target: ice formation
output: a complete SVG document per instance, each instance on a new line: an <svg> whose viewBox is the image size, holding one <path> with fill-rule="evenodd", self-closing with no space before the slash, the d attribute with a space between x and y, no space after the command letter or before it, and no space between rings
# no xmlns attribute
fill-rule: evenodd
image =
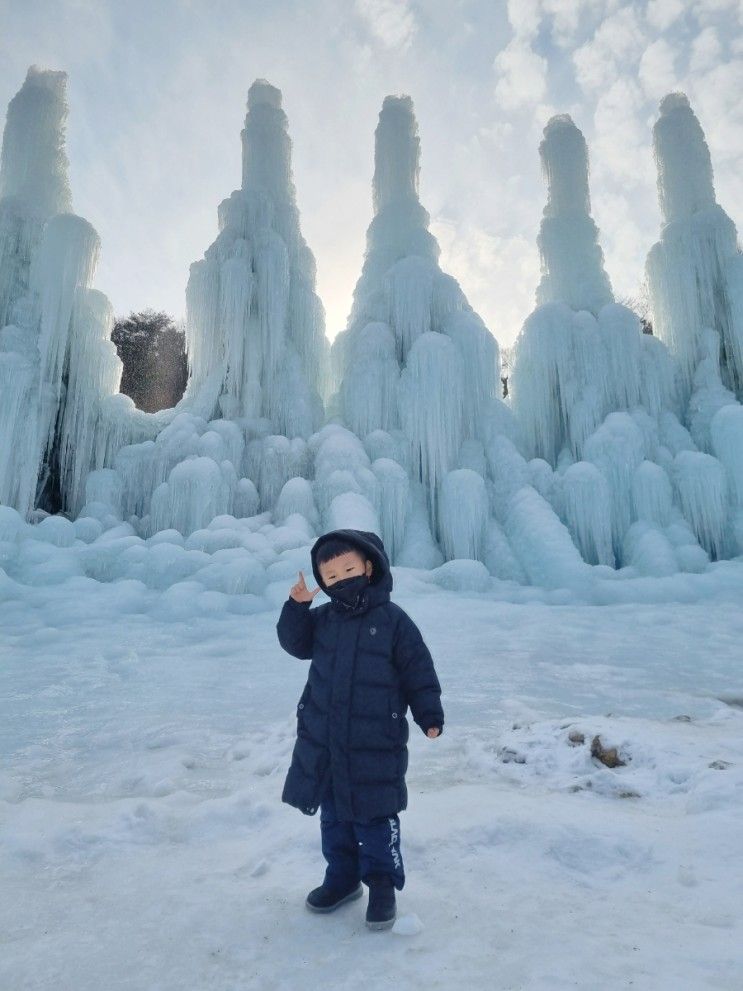
<svg viewBox="0 0 743 991"><path fill-rule="evenodd" d="M467 468L459 459L478 451L484 492L484 447L495 415L492 408L499 404L500 361L497 342L468 303L457 282L439 269L439 248L428 228L430 218L418 198L420 147L417 124L410 97L385 98L375 135L375 168L373 184L374 217L368 229L366 258L356 289L347 327L335 339L332 350L334 390L329 409L351 430L365 440L386 433L391 447L395 437L406 451L400 465L409 468L411 489L422 485L426 503L410 504L410 517L425 510L428 519L422 522L452 557L456 549L469 548L468 556L479 556L484 539L473 532L480 529L481 499L477 494L472 537L464 539L451 494L441 501L442 491L453 491L449 473Z"/></svg>
<svg viewBox="0 0 743 991"><path fill-rule="evenodd" d="M548 184L548 198L538 238L542 267L542 277L536 293L538 304L562 300L576 310L587 310L597 316L602 306L614 299L609 280L603 266L603 254L598 241L598 230L590 214L590 197L588 179L588 151L583 135L568 115L558 115L551 118L544 130L544 137L539 149L543 172Z"/></svg>
<svg viewBox="0 0 743 991"><path fill-rule="evenodd" d="M654 328L677 357L688 397L704 331L711 328L718 334L722 383L741 398L743 394L743 258L738 248L735 224L716 201L710 155L701 126L683 93L671 93L663 99L654 129L654 148L658 171L658 190L663 222L660 241L650 250L647 261L647 273L653 306Z"/></svg>
<svg viewBox="0 0 743 991"><path fill-rule="evenodd" d="M557 518L551 525L564 524L586 563L634 569L642 574L664 574L679 570L699 570L700 562L742 552L727 479L731 470L711 445L712 423L737 401L720 377L719 335L727 333L724 359L734 353L728 328L698 326L691 351L667 332L663 340L643 333L636 314L612 301L589 205L587 156L584 141L568 116L550 120L540 150L548 185L548 202L540 234L543 275L537 294L537 308L526 321L515 346L509 386L513 411L522 431L523 455L539 462L539 471L516 470L515 450L507 456L511 466L494 475L497 491L499 473L505 480L501 511L520 499L517 477L546 499ZM714 200L711 181L702 168L706 146L684 97L664 99L656 139L660 167L668 157L673 174L661 174L659 184L664 210L686 218ZM690 262L707 265L701 243L686 258L662 253L662 242L652 250L648 265L657 285L672 286L679 277L692 287L700 283ZM679 106L685 116L671 128L676 144L669 150L665 116ZM532 576L536 564L522 555L522 562ZM682 157L686 143L692 142L687 165ZM685 387L684 362L689 360L689 386ZM504 457L502 440L493 460ZM732 465L736 456L727 449L726 460ZM550 574L546 562L539 573ZM668 310L665 319L677 320Z"/></svg>
<svg viewBox="0 0 743 991"><path fill-rule="evenodd" d="M3 140L0 186L0 416L3 440L0 456L0 502L14 506L27 516L37 503L53 507L58 502L71 513L80 509L86 473L97 466L95 448L101 400L118 389L122 368L111 340L112 314L107 298L92 288L100 241L90 224L72 213L63 138L67 114L65 73L30 68L23 86L9 105Z"/></svg>
<svg viewBox="0 0 743 991"><path fill-rule="evenodd" d="M182 406L207 420L219 417L233 420L267 417L276 433L306 437L322 424L327 355L323 308L315 292L315 261L301 234L291 171L291 147L280 91L262 79L257 81L249 89L247 116L242 134L243 152L242 187L219 205L219 235L201 261L192 264L187 290L187 342L191 374Z"/></svg>
<svg viewBox="0 0 743 991"><path fill-rule="evenodd" d="M427 570L441 587L486 591L491 579L583 591L593 581L705 571L713 560L743 554L743 409L740 405L743 277L733 224L715 203L709 152L685 96L666 97L655 133L664 228L647 261L658 336L645 334L635 313L614 301L590 207L587 148L583 136L566 114L549 120L539 149L548 191L539 237L542 270L534 312L526 319L514 350L507 402L501 398L498 343L439 264L439 249L418 196L420 140L410 97L386 97L376 131L372 221L348 324L329 348L315 282L314 259L301 234L291 170L291 148L280 91L261 79L250 88L244 131L242 185L219 205L219 235L191 270L186 291L189 382L175 408L148 415L117 392L121 368L110 340L111 307L92 286L100 242L90 224L72 214L64 151L65 75L33 69L8 111L0 178L0 564L14 581L48 583L86 576L102 582L129 578L165 593L176 616L198 591L206 609L257 610L270 582L294 578L315 535L331 527L358 527L380 533L395 565ZM56 498L65 515L46 515Z"/></svg>

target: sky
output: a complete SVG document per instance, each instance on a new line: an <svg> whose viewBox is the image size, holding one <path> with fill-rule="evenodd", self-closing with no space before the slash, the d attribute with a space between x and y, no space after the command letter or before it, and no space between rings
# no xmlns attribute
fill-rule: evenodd
<svg viewBox="0 0 743 991"><path fill-rule="evenodd" d="M30 64L68 71L70 112L66 131L74 210L96 226L103 243L95 285L109 296L118 315L150 307L183 317L189 264L200 258L217 233L217 205L240 185L242 129L248 88L255 78L266 78L282 90L293 144L293 169L303 233L318 262L318 292L325 305L329 338L343 329L361 266L371 209L374 131L384 95L409 93L417 110L422 148L420 192L442 250L441 267L454 275L501 345L510 346L533 307L540 266L536 238L546 197L537 147L551 115L568 112L586 136L590 155L592 207L616 297L638 296L647 252L660 232L651 132L661 97L674 89L686 92L708 137L719 201L737 223L743 216L743 0L270 0L0 0L0 108L19 90Z"/></svg>

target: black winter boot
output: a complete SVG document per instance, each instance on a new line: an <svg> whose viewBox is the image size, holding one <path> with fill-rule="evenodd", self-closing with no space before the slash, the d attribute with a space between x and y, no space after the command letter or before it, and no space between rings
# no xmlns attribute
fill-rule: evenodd
<svg viewBox="0 0 743 991"><path fill-rule="evenodd" d="M313 912L326 913L331 912L343 904L357 899L363 895L363 887L359 882L350 890L339 890L324 884L314 889L308 894L305 905Z"/></svg>
<svg viewBox="0 0 743 991"><path fill-rule="evenodd" d="M384 930L393 926L396 916L395 889L393 879L387 874L370 874L368 879L369 893L369 900L366 915L366 926L373 930Z"/></svg>

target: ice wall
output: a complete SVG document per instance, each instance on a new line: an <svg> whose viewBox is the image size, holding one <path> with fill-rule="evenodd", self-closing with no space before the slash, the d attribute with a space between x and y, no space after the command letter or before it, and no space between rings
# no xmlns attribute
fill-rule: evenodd
<svg viewBox="0 0 743 991"><path fill-rule="evenodd" d="M96 231L83 219L72 214L65 150L66 73L30 68L24 84L9 105L3 140L0 176L0 429L3 451L0 457L0 501L28 515L37 503L74 512L80 508L86 473L96 466L95 437L102 398L118 388L122 368L109 337L112 317L107 299L91 289L100 246Z"/></svg>
<svg viewBox="0 0 743 991"><path fill-rule="evenodd" d="M722 383L740 398L743 394L743 259L739 251L735 224L716 202L710 153L701 127L684 93L670 93L660 103L660 115L653 129L654 150L658 172L658 191L663 223L660 239L649 252L646 267L653 311L654 330L677 357L682 374L686 400L692 390L694 371L701 357L702 337L708 328L718 334Z"/></svg>
<svg viewBox="0 0 743 991"><path fill-rule="evenodd" d="M542 276L537 291L537 303L564 302L575 310L587 310L596 316L603 305L614 300L609 280L603 266L603 254L598 241L598 230L590 214L590 198L588 180L588 154L584 136L568 115L556 115L547 123L539 150L543 173L547 181L548 195L538 238L542 269Z"/></svg>
<svg viewBox="0 0 743 991"><path fill-rule="evenodd" d="M120 365L110 341L111 307L92 286L100 244L93 228L70 211L64 154L64 74L32 71L9 112L3 149L0 209L0 285L6 316L0 337L0 500L24 512L57 497L66 513L29 528L6 506L2 565L31 580L35 561L44 561L42 580L63 566L101 580L132 577L152 588L200 587L214 608L226 608L224 594L245 594L248 612L271 578L292 578L309 542L328 527L353 526L381 533L394 564L432 570L431 580L449 587L487 588L487 577L585 593L592 581L705 570L713 560L743 553L743 455L734 332L743 289L731 243L711 186L710 156L682 98L667 98L662 116L681 114L655 135L666 167L660 186L669 220L656 253L656 293L693 285L713 316L685 331L670 303L662 318L675 323L666 341L643 333L636 314L614 302L590 208L586 142L567 115L549 121L540 150L549 196L538 238L543 268L536 304L515 345L508 402L501 400L498 346L454 279L442 272L427 213L419 200L420 140L410 97L386 97L376 131L372 221L349 322L328 353L312 255L301 235L291 171L291 148L280 91L261 79L250 88L244 131L242 185L218 206L219 236L191 269L187 292L190 377L184 398L172 409L146 415L117 393ZM28 532L56 550L24 552L17 542ZM691 141L697 152L691 168L680 160ZM705 214L715 237L700 236ZM686 251L671 249L675 230Z"/></svg>

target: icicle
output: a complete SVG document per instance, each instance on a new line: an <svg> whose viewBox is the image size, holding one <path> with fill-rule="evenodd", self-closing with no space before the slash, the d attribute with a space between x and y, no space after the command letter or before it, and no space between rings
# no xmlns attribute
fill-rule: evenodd
<svg viewBox="0 0 743 991"><path fill-rule="evenodd" d="M463 363L459 351L447 336L428 331L419 337L409 352L407 365L403 370L400 381L400 411L402 428L411 441L415 474L428 488L430 509L435 519L435 493L440 480L453 465L462 440L462 413L464 397Z"/></svg>
<svg viewBox="0 0 743 991"><path fill-rule="evenodd" d="M674 479L683 513L700 543L714 560L723 557L726 549L726 531L728 482L724 467L716 458L704 453L684 451L676 456L674 464Z"/></svg>
<svg viewBox="0 0 743 991"><path fill-rule="evenodd" d="M562 479L565 517L568 528L584 560L591 564L600 564L614 567L615 559L612 544L612 528L611 497L607 481L599 469L592 464L581 461L572 465L566 470Z"/></svg>
<svg viewBox="0 0 743 991"><path fill-rule="evenodd" d="M68 379L63 415L60 428L59 455L60 482L67 510L76 516L84 501L85 481L87 473L103 466L103 462L96 461L96 438L100 425L101 403L106 396L118 391L122 372L122 364L110 337L113 326L113 310L106 296L95 290L78 288L71 320Z"/></svg>
<svg viewBox="0 0 743 991"><path fill-rule="evenodd" d="M2 427L3 439L0 445L0 502L17 508L24 517L28 517L32 509L39 467L40 445L37 419L34 415L39 388L38 362L31 356L14 349L5 352L0 346L0 423Z"/></svg>
<svg viewBox="0 0 743 991"><path fill-rule="evenodd" d="M406 524L404 541L396 563L401 566L414 568L431 569L438 567L444 562L444 558L433 537L430 526L426 492L422 484L414 479L410 485L411 507Z"/></svg>
<svg viewBox="0 0 743 991"><path fill-rule="evenodd" d="M602 425L585 443L585 459L595 464L602 472L608 483L612 501L612 537L615 554L620 558L624 534L632 521L632 482L635 470L644 459L644 440L640 430L628 413L616 412L608 415Z"/></svg>
<svg viewBox="0 0 743 991"><path fill-rule="evenodd" d="M730 482L732 499L738 508L743 508L743 407L736 405L726 405L718 411L712 419L710 429L714 453L726 469Z"/></svg>
<svg viewBox="0 0 743 991"><path fill-rule="evenodd" d="M573 587L587 577L587 565L582 561L566 527L562 524L549 505L532 487L527 485L516 491L511 499L505 523L505 532L510 545L533 584L549 588Z"/></svg>
<svg viewBox="0 0 743 991"><path fill-rule="evenodd" d="M90 287L97 262L100 244L97 234L86 220L71 214L64 214L52 218L46 226L39 253L32 262L31 282L39 297L41 310L39 338L40 368L41 382L49 392L48 400L42 407L42 438L47 447L51 447L58 405L61 399L63 371L69 348L72 311L77 289Z"/></svg>
<svg viewBox="0 0 743 991"><path fill-rule="evenodd" d="M464 394L463 429L465 436L486 439L485 421L484 414L492 400L497 398L500 381L500 356L497 342L478 316L473 311L458 310L447 318L442 327L443 332L453 340L461 353L467 386Z"/></svg>
<svg viewBox="0 0 743 991"><path fill-rule="evenodd" d="M632 481L632 506L635 519L642 520L660 527L667 527L671 521L672 507L672 486L667 473L658 465L646 460L635 469Z"/></svg>
<svg viewBox="0 0 743 991"><path fill-rule="evenodd" d="M481 560L483 555L489 511L487 491L482 476L469 469L463 468L448 472L442 482L438 510L438 530L441 536L441 543L447 560L466 558Z"/></svg>
<svg viewBox="0 0 743 991"><path fill-rule="evenodd" d="M403 542L406 521L410 507L410 488L408 475L402 466L390 458L378 458L373 462L371 467L378 484L378 512L381 528L381 534L391 562L395 563Z"/></svg>
<svg viewBox="0 0 743 991"><path fill-rule="evenodd" d="M186 535L205 526L216 516L227 513L230 507L230 491L219 465L207 457L193 457L178 464L171 471L166 482L158 486L152 496L151 515L151 527L154 532L171 527Z"/></svg>
<svg viewBox="0 0 743 991"><path fill-rule="evenodd" d="M530 482L530 473L527 463L509 439L504 436L495 436L487 446L486 453L490 476L493 483L492 493L493 511L499 520L504 520L513 494Z"/></svg>
<svg viewBox="0 0 743 991"><path fill-rule="evenodd" d="M660 577L672 575L678 571L678 561L672 545L666 535L644 520L634 522L628 530L623 541L622 558L625 564L636 569L638 573L645 576Z"/></svg>
<svg viewBox="0 0 743 991"><path fill-rule="evenodd" d="M371 323L357 332L353 342L353 356L349 364L349 369L341 388L344 418L351 430L362 438L376 430L387 431L397 425L397 390L400 371L395 352L395 339L388 325L380 323Z"/></svg>
<svg viewBox="0 0 743 991"><path fill-rule="evenodd" d="M373 506L365 496L352 492L343 492L334 498L324 518L324 523L326 530L343 528L354 528L376 533L381 535L381 528L378 516Z"/></svg>
<svg viewBox="0 0 743 991"><path fill-rule="evenodd" d="M319 517L312 490L312 485L307 479L299 477L289 478L283 486L276 504L275 517L278 522L284 523L290 515L298 513L308 521L314 529L319 524Z"/></svg>
<svg viewBox="0 0 743 991"><path fill-rule="evenodd" d="M720 375L719 362L719 335L708 327L700 336L698 355L699 360L693 378L693 391L688 404L687 415L691 436L698 447L706 452L711 449L710 424L718 410L725 406L738 405L734 394L723 386Z"/></svg>
<svg viewBox="0 0 743 991"><path fill-rule="evenodd" d="M398 261L387 273L384 282L385 294L388 305L388 323L394 329L398 360L403 364L406 360L411 346L420 336L432 329L431 307L435 266L427 260L414 255Z"/></svg>

